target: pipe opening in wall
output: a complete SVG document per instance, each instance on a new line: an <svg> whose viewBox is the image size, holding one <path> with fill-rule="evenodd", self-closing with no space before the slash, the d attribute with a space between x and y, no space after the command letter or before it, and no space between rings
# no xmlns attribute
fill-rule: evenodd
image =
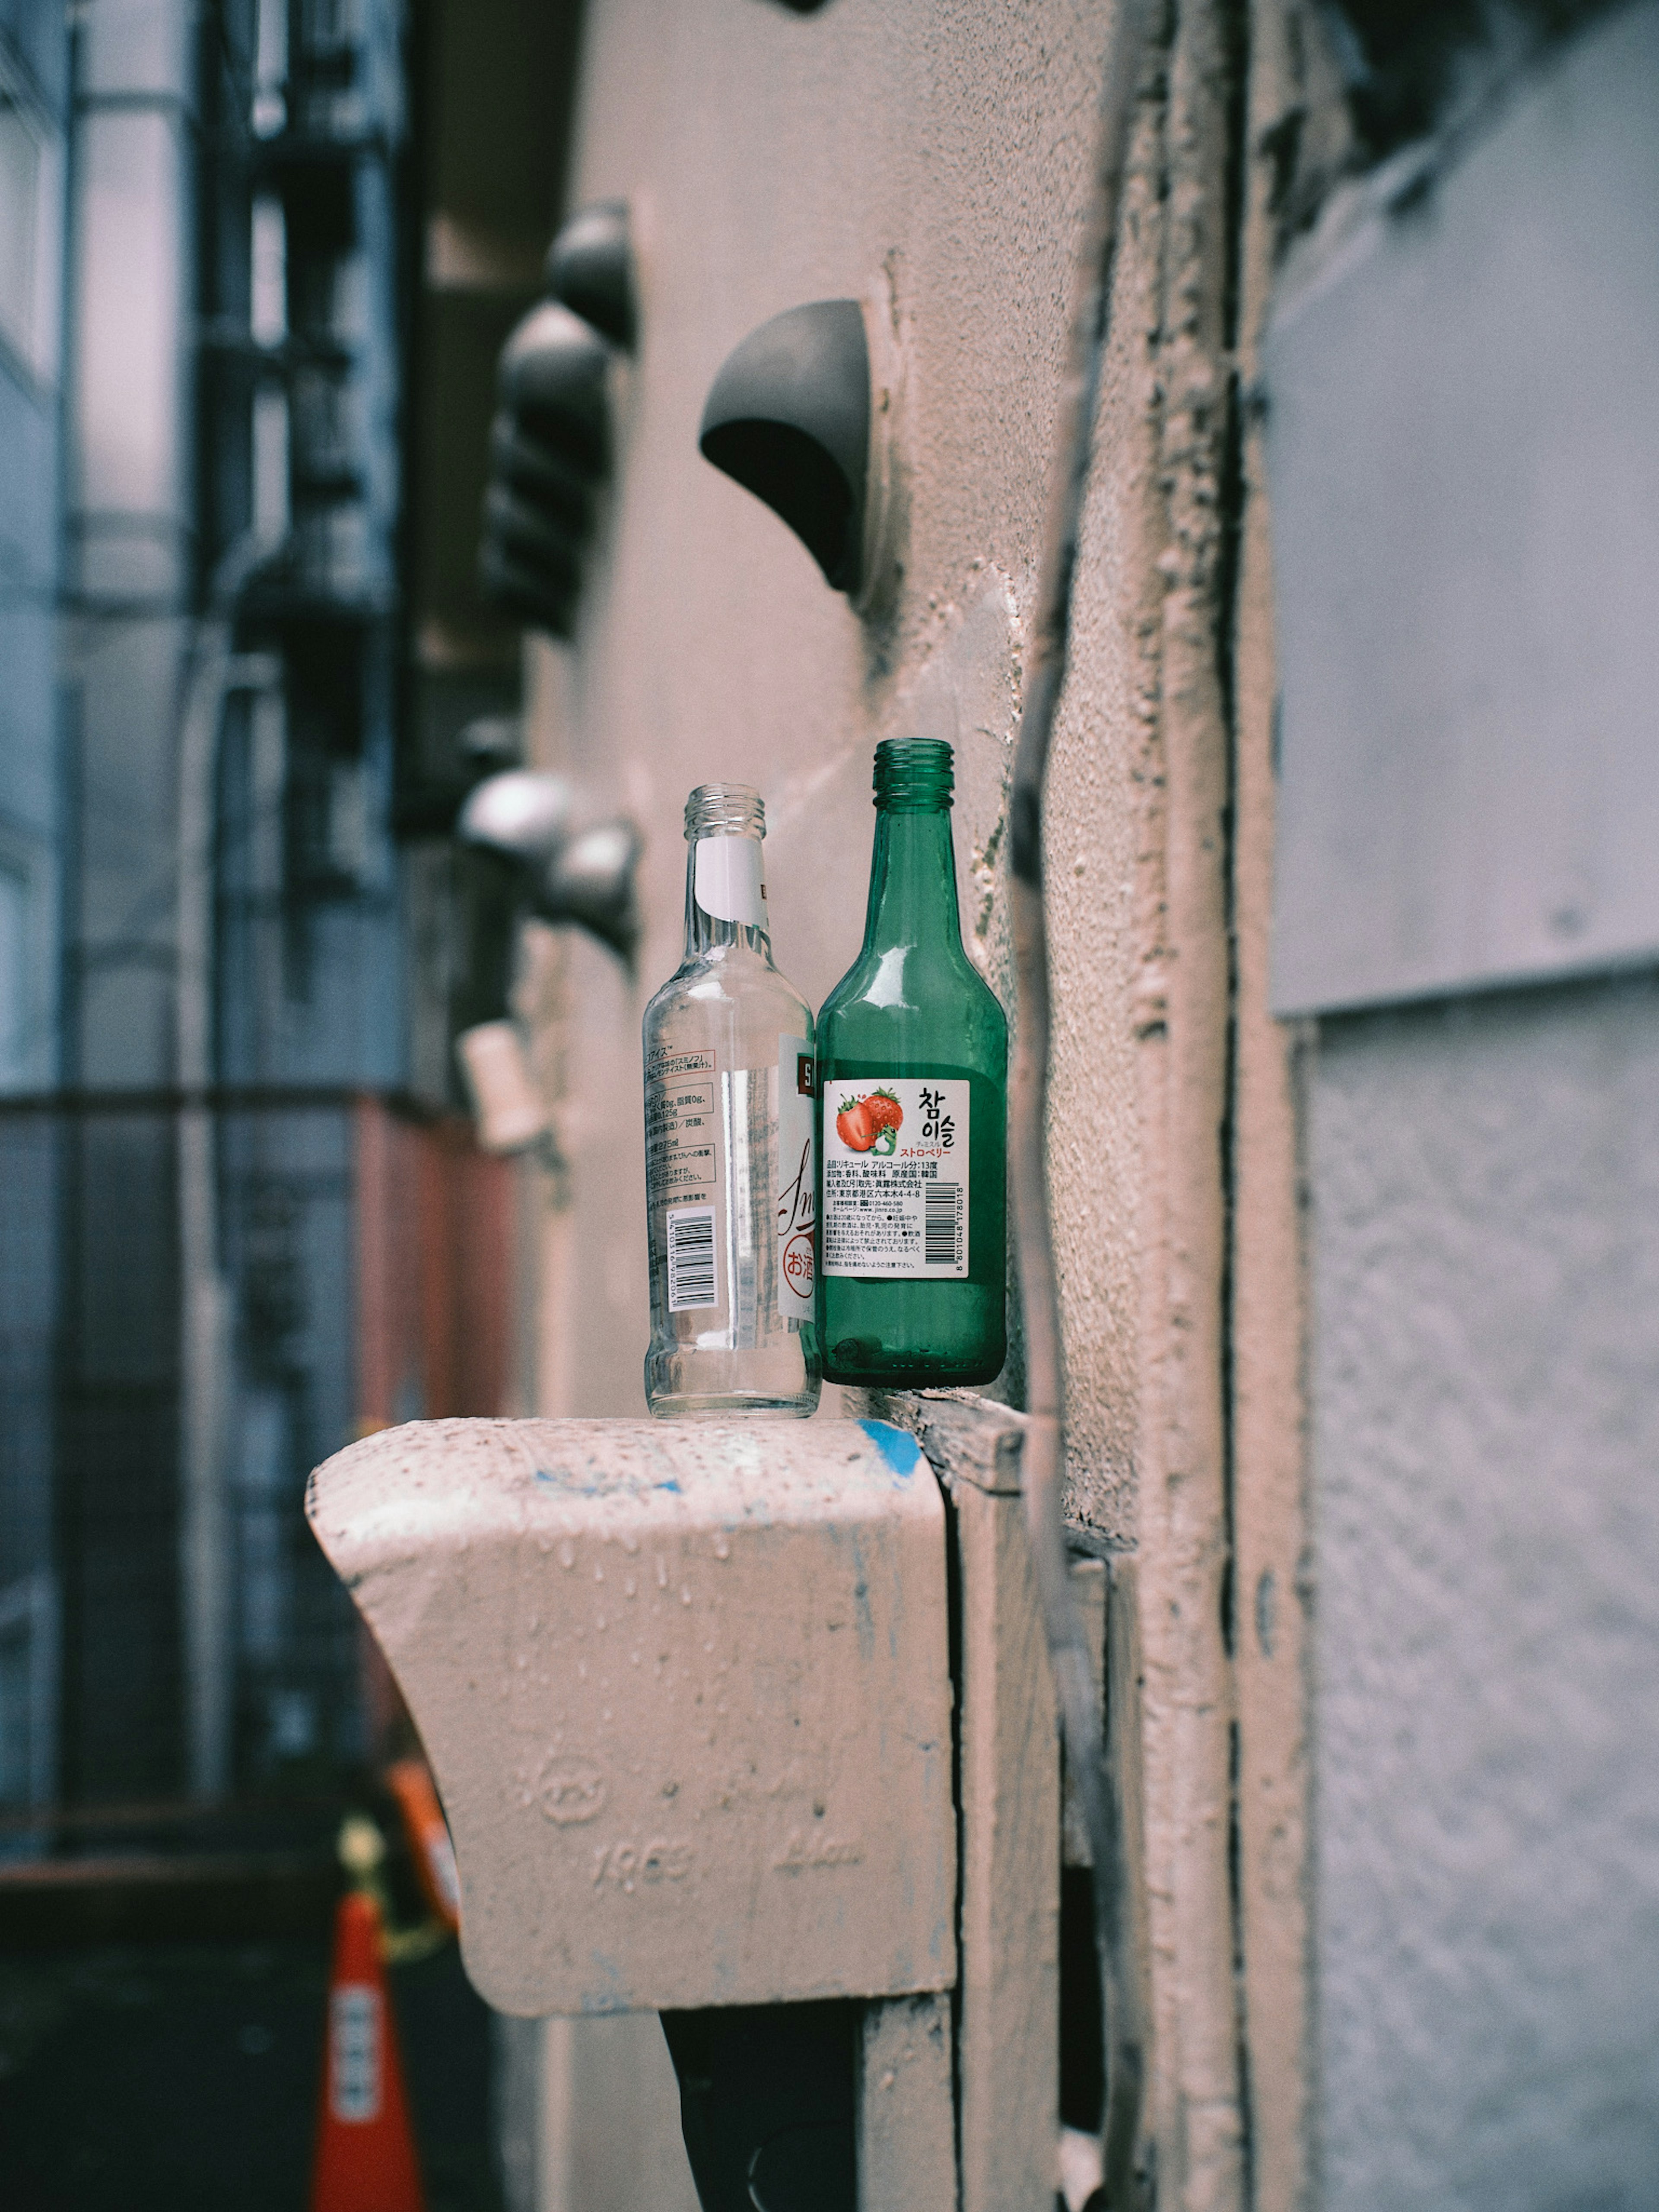
<svg viewBox="0 0 1659 2212"><path fill-rule="evenodd" d="M706 432L701 443L706 458L773 508L803 541L834 588L848 589L856 581L857 549L851 540L854 503L848 480L822 447L805 432L785 422L750 420L727 423Z"/></svg>

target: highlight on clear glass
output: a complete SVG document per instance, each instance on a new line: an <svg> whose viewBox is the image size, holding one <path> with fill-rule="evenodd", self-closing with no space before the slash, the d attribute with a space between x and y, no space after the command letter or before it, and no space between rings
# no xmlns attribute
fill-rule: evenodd
<svg viewBox="0 0 1659 2212"><path fill-rule="evenodd" d="M643 1026L652 1335L644 1370L647 1407L659 1419L704 1413L807 1416L816 1408L822 1384L815 1309L817 1206L815 1026L811 1009L772 963L763 864L764 811L760 794L747 786L712 782L691 792L684 815L688 846L684 955L679 968L647 1005Z"/></svg>

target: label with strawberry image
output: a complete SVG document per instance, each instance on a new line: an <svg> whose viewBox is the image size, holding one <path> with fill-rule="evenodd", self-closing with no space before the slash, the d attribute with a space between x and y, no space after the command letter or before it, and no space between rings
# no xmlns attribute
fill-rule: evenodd
<svg viewBox="0 0 1659 2212"><path fill-rule="evenodd" d="M959 1278L968 1273L969 1219L969 1158L970 1084L966 1079L831 1079L823 1085L823 1204L822 1265L826 1276Z"/></svg>

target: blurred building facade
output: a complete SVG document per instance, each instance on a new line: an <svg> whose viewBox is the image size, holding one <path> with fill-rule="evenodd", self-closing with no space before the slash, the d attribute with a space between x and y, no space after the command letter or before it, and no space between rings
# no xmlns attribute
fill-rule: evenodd
<svg viewBox="0 0 1659 2212"><path fill-rule="evenodd" d="M0 1080L9 1091L50 1086L58 1075L63 819L54 657L60 520L59 441L65 156L69 112L67 52L58 12L18 4L0 19L0 647L6 678L0 689ZM49 1800L55 1786L58 1626L52 1512L52 1407L41 1380L52 1370L58 1276L54 1141L46 1126L9 1122L0 1131L8 1193L7 1261L0 1276L0 1802L12 1808Z"/></svg>
<svg viewBox="0 0 1659 2212"><path fill-rule="evenodd" d="M6 1151L0 1270L0 1796L15 1849L44 1844L27 1812L331 1787L368 1753L357 1632L298 1512L305 1471L367 1422L501 1403L511 1191L459 1136L448 1065L449 881L398 835L423 826L407 805L409 368L422 267L410 108L423 27L388 0L226 0L200 10L162 0L70 11L19 0L0 27L4 264L0 278L0 468L6 471L0 820L0 1144ZM423 825L442 837L466 781L462 773Z"/></svg>

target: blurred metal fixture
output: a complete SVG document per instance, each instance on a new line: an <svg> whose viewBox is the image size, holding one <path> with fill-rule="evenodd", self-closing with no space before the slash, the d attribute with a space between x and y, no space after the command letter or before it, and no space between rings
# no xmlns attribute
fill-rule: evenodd
<svg viewBox="0 0 1659 2212"><path fill-rule="evenodd" d="M504 1155L524 1151L536 1144L549 1129L547 1109L534 1082L522 1033L514 1021L501 1020L475 1024L456 1038L456 1051L472 1105L477 1139L484 1151Z"/></svg>
<svg viewBox="0 0 1659 2212"><path fill-rule="evenodd" d="M598 825L577 836L556 850L543 872L535 910L541 920L575 922L607 945L631 966L640 931L634 876L643 842L631 822L620 820Z"/></svg>
<svg viewBox="0 0 1659 2212"><path fill-rule="evenodd" d="M787 310L756 329L727 358L708 395L698 440L705 458L770 506L805 543L832 587L847 593L861 614L872 612L894 574L899 509L897 429L903 393L903 359L896 335L891 293L884 277L866 300L825 300Z"/></svg>
<svg viewBox="0 0 1659 2212"><path fill-rule="evenodd" d="M457 740L459 749L477 775L518 766L523 757L522 720L516 715L487 715L475 718L461 729Z"/></svg>
<svg viewBox="0 0 1659 2212"><path fill-rule="evenodd" d="M578 793L567 780L543 772L512 769L486 779L468 796L457 830L462 841L517 863L521 872L520 896L525 912L551 923L570 923L585 928L631 964L639 932L635 875L642 841L632 823L619 818L577 828Z"/></svg>
<svg viewBox="0 0 1659 2212"><path fill-rule="evenodd" d="M624 200L599 202L577 211L560 229L549 252L545 266L549 292L617 346L631 353L637 337L637 314L628 208Z"/></svg>
<svg viewBox="0 0 1659 2212"><path fill-rule="evenodd" d="M570 832L576 794L568 781L545 772L511 769L489 777L475 787L462 807L457 833L464 842L485 846L522 861L545 860Z"/></svg>
<svg viewBox="0 0 1659 2212"><path fill-rule="evenodd" d="M617 349L632 349L637 325L626 206L612 201L579 211L556 237L548 261L549 283L558 296L538 304L516 327L502 351L497 370L499 407L492 427L480 567L483 593L498 608L528 625L566 639L573 634L581 585L583 557L595 526L596 496L612 471L609 372Z"/></svg>
<svg viewBox="0 0 1659 2212"><path fill-rule="evenodd" d="M605 387L611 349L593 328L558 302L544 302L519 325L504 349L498 368L499 409L492 427L480 571L484 594L506 613L563 638L572 635L581 580L581 557L593 531L595 492L610 473L609 413Z"/></svg>

